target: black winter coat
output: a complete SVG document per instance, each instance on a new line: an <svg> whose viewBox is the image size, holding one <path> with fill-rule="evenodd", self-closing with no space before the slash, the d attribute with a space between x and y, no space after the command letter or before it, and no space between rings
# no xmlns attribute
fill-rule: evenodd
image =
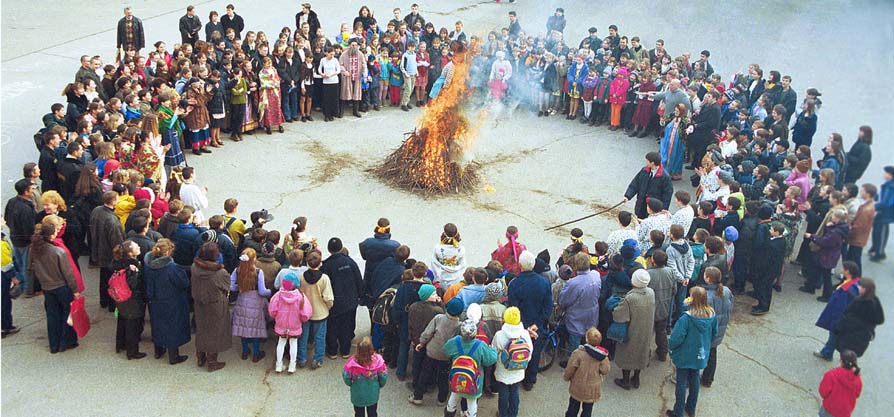
<svg viewBox="0 0 894 417"><path fill-rule="evenodd" d="M60 186L59 193L66 201L70 201L74 194L74 190L79 178L81 169L84 164L80 159L72 158L67 156L59 161L57 167L57 176L60 181Z"/></svg>
<svg viewBox="0 0 894 417"><path fill-rule="evenodd" d="M132 26L133 36L132 45L134 49L139 50L145 48L145 36L142 21L136 17L132 17L133 22ZM117 25L117 42L116 44L118 48L122 48L128 44L126 27L127 23L127 18L121 18Z"/></svg>
<svg viewBox="0 0 894 417"><path fill-rule="evenodd" d="M45 146L40 151L38 163L41 173L40 177L42 184L42 191L59 190L60 185L57 173L57 166L58 160L56 157L56 151Z"/></svg>
<svg viewBox="0 0 894 417"><path fill-rule="evenodd" d="M713 132L719 129L720 125L720 108L715 104L703 106L693 120L693 124L694 128L692 133L688 137L690 146L698 148L706 148L714 139Z"/></svg>
<svg viewBox="0 0 894 417"><path fill-rule="evenodd" d="M376 233L373 238L368 238L359 244L360 256L366 261L363 278L368 280L373 272L381 261L395 255L395 250L401 243L391 239L391 233L386 233L382 234Z"/></svg>
<svg viewBox="0 0 894 417"><path fill-rule="evenodd" d="M630 183L625 193L624 197L631 201L636 196L635 211L636 216L641 219L648 217L646 205L647 201L651 198L656 198L663 202L664 210L669 207L674 192L671 178L659 166L658 170L653 176L648 168L641 169Z"/></svg>
<svg viewBox="0 0 894 417"><path fill-rule="evenodd" d="M845 310L832 332L836 335L836 350L840 351L846 349L854 351L858 357L862 355L868 347L869 343L875 336L874 328L884 323L884 314L880 301L875 297L869 298L857 297Z"/></svg>
<svg viewBox="0 0 894 417"><path fill-rule="evenodd" d="M4 217L10 229L10 238L14 247L26 247L30 245L30 239L34 233L36 221L36 215L34 203L31 200L16 196L7 201L4 213Z"/></svg>
<svg viewBox="0 0 894 417"><path fill-rule="evenodd" d="M348 256L340 252L332 255L323 261L321 269L329 278L334 297L334 302L330 310L330 316L335 316L344 313L354 311L358 306L363 289L363 281L359 267L355 261Z"/></svg>
<svg viewBox="0 0 894 417"><path fill-rule="evenodd" d="M141 262L136 259L123 259L114 261L109 267L114 271L125 269L127 273L126 281L132 293L131 298L123 302L117 303L118 313L126 319L139 319L145 317L146 301L145 283L143 279ZM137 271L131 271L130 266L137 268Z"/></svg>
<svg viewBox="0 0 894 417"><path fill-rule="evenodd" d="M372 307L378 297L386 290L392 287L396 287L400 284L402 275L406 268L404 264L398 261L392 256L379 262L375 270L369 274L364 276L364 298L363 303L368 307Z"/></svg>
<svg viewBox="0 0 894 417"><path fill-rule="evenodd" d="M188 296L190 289L190 282L184 270L176 265L170 256L156 257L150 253L143 259L146 267L143 273L149 305L152 338L155 345L167 348L175 348L187 343L190 339L189 309Z"/></svg>
<svg viewBox="0 0 894 417"><path fill-rule="evenodd" d="M847 161L846 166L845 179L844 183L856 183L864 173L872 158L871 145L859 140L855 142L846 156Z"/></svg>

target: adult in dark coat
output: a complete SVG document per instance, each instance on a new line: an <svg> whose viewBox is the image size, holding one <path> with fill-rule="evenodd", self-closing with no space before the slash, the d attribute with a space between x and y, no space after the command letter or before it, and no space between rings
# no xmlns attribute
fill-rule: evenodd
<svg viewBox="0 0 894 417"><path fill-rule="evenodd" d="M100 304L102 308L108 308L109 313L115 310L115 303L108 294L108 281L112 274L111 264L113 260L113 249L124 240L124 231L118 216L114 213L114 208L118 201L118 193L114 191L108 191L102 195L103 205L93 209L90 218L90 226L91 258L95 260L100 267L100 277L99 288Z"/></svg>
<svg viewBox="0 0 894 417"><path fill-rule="evenodd" d="M689 149L692 157L692 167L699 166L709 144L715 141L714 134L720 127L721 112L720 107L716 104L721 95L715 90L705 95L702 105L698 113L693 119L692 124L687 128Z"/></svg>
<svg viewBox="0 0 894 417"><path fill-rule="evenodd" d="M864 125L859 128L858 138L846 155L847 162L846 165L845 179L844 183L856 183L862 176L871 161L872 155L871 148L873 132L870 126Z"/></svg>
<svg viewBox="0 0 894 417"><path fill-rule="evenodd" d="M118 314L116 337L116 353L125 350L128 359L141 359L147 355L139 350L139 342L143 331L146 306L145 284L142 274L142 267L138 258L130 257L135 254L139 257L139 246L133 247L134 242L126 242L121 247L121 252L116 260L112 262L111 267L113 271L125 270L127 284L131 291L131 297L127 300L117 304ZM132 253L123 253L128 250Z"/></svg>
<svg viewBox="0 0 894 417"><path fill-rule="evenodd" d="M173 231L170 238L175 244L175 249L173 254L173 258L177 264L187 268L191 265L203 242L201 234L208 229L196 226L193 222L193 214L190 209L184 208L178 215L178 219L182 222Z"/></svg>
<svg viewBox="0 0 894 417"><path fill-rule="evenodd" d="M869 343L875 336L875 327L884 323L884 313L879 300L875 294L875 282L867 277L860 280L859 297L849 304L833 330L836 337L836 350L841 351L846 349L854 351L858 357L862 355L868 347Z"/></svg>
<svg viewBox="0 0 894 417"><path fill-rule="evenodd" d="M343 247L342 241L336 237L332 237L327 244L330 255L323 263L321 269L323 273L329 277L334 297L334 303L330 309L327 321L326 348L328 355L333 356L340 354L344 356L349 355L354 334L357 309L363 289L362 276L359 267L354 260L349 257Z"/></svg>
<svg viewBox="0 0 894 417"><path fill-rule="evenodd" d="M302 3L302 10L296 14L295 18L296 24L296 31L300 32L302 20L306 18L306 20L310 27L310 34L315 35L320 27L320 22L315 11L311 10L311 6L310 3Z"/></svg>
<svg viewBox="0 0 894 417"><path fill-rule="evenodd" d="M146 255L144 262L146 266L144 273L148 299L153 342L155 346L155 359L161 358L167 350L169 357L169 363L173 365L187 360L188 356L179 354L179 346L190 341L189 308L187 295L189 291L190 282L184 270L177 266L172 257L174 246L170 240L163 239L157 243L152 252Z"/></svg>
<svg viewBox="0 0 894 417"><path fill-rule="evenodd" d="M378 263L375 269L368 275L364 277L363 304L371 308L374 304L377 298L387 289L393 287L397 287L401 281L401 276L406 269L405 263L409 255L409 248L405 246L400 246L392 252L392 256L387 257Z"/></svg>
<svg viewBox="0 0 894 417"><path fill-rule="evenodd" d="M195 15L194 6L191 5L187 7L186 14L179 19L179 29L181 36L181 43L188 43L194 46L197 40L199 40L198 34L202 27L202 24L199 18Z"/></svg>
<svg viewBox="0 0 894 417"><path fill-rule="evenodd" d="M213 242L208 242L203 244L191 268L191 291L194 302L194 309L196 325L196 346L197 362L200 367L206 364L209 372L215 371L224 367L226 363L218 361L218 354L229 349L232 341L232 330L228 305L229 275L222 264L218 262L220 254L217 244Z"/></svg>
<svg viewBox="0 0 894 417"><path fill-rule="evenodd" d="M234 30L236 39L241 39L241 33L244 29L244 22L243 18L239 15L235 13L233 5L229 4L226 9L226 14L221 17L221 23L223 27L224 31L222 35L226 36L226 30L230 28Z"/></svg>
<svg viewBox="0 0 894 417"><path fill-rule="evenodd" d="M663 170L661 163L661 155L657 152L649 152L645 157L647 162L646 166L641 170L637 174L631 181L624 195L624 203L636 197L635 210L636 216L641 219L645 219L648 215L646 204L649 199L656 198L663 202L664 209L668 209L674 192L671 178Z"/></svg>
<svg viewBox="0 0 894 417"><path fill-rule="evenodd" d="M81 159L83 152L80 143L74 142L67 147L67 154L63 159L59 160L56 169L58 178L61 182L59 192L62 197L67 201L71 201L74 194L74 190L79 178L81 169L84 165Z"/></svg>
<svg viewBox="0 0 894 417"><path fill-rule="evenodd" d="M384 218L380 218L374 230L374 236L366 239L359 244L360 255L366 262L364 270L364 279L368 280L371 274L376 268L380 262L386 258L394 256L394 251L401 244L397 241L391 239L389 219Z"/></svg>
<svg viewBox="0 0 894 417"><path fill-rule="evenodd" d="M57 168L58 160L56 154L56 149L59 145L61 139L58 134L52 134L48 133L44 138L44 145L41 149L38 161L38 166L42 174L40 174L42 191L59 190L60 186L57 174Z"/></svg>
<svg viewBox="0 0 894 417"><path fill-rule="evenodd" d="M519 257L519 264L522 272L515 278L510 281L507 293L509 306L519 307L523 326L530 331L536 331L539 336L534 342L534 347L529 364L525 371L525 377L522 383L525 389L529 391L537 381L537 375L539 371L539 360L545 341L546 322L552 314L553 308L552 294L549 282L541 275L532 271L536 262L536 258L531 252L523 251Z"/></svg>
<svg viewBox="0 0 894 417"><path fill-rule="evenodd" d="M9 226L9 235L12 245L12 255L14 259L15 275L20 282L21 290L28 294L33 294L35 284L29 281L26 266L32 237L34 233L36 221L36 212L32 197L34 192L33 183L28 179L21 179L14 184L17 195L8 200L4 212L4 218Z"/></svg>
<svg viewBox="0 0 894 417"><path fill-rule="evenodd" d="M143 25L141 20L133 15L130 7L124 8L124 17L120 19L117 25L117 37L116 48L123 48L129 45L138 52L145 47L145 35Z"/></svg>

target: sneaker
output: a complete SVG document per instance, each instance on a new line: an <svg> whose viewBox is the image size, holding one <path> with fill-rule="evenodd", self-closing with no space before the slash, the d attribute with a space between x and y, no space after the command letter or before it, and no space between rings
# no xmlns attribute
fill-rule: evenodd
<svg viewBox="0 0 894 417"><path fill-rule="evenodd" d="M825 361L830 362L832 361L832 357L827 357L823 355L820 351L815 351L814 353L813 351L813 356L817 358L821 359Z"/></svg>
<svg viewBox="0 0 894 417"><path fill-rule="evenodd" d="M350 358L350 354L345 354L340 356L342 357L340 358L344 359L348 359Z"/></svg>
<svg viewBox="0 0 894 417"><path fill-rule="evenodd" d="M8 336L19 332L21 329L15 326L14 326L10 328L2 331L2 338L4 338Z"/></svg>
<svg viewBox="0 0 894 417"><path fill-rule="evenodd" d="M282 361L276 361L275 368L275 372L277 373L281 373L283 370L283 365Z"/></svg>
<svg viewBox="0 0 894 417"><path fill-rule="evenodd" d="M290 361L290 363L288 367L288 373L293 374L296 372L296 363L293 359L293 361Z"/></svg>
<svg viewBox="0 0 894 417"><path fill-rule="evenodd" d="M415 398L411 393L408 397L408 402L414 405L421 405L423 404L423 400L419 399L415 399Z"/></svg>
<svg viewBox="0 0 894 417"><path fill-rule="evenodd" d="M313 361L310 368L311 370L315 370L321 367L323 363L322 361Z"/></svg>
<svg viewBox="0 0 894 417"><path fill-rule="evenodd" d="M338 356L334 354L330 355L331 354L328 354L325 356L331 360L334 360L338 358Z"/></svg>

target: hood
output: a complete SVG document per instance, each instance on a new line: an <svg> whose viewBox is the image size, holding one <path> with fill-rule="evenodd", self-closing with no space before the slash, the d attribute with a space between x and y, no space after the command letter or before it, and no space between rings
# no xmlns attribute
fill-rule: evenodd
<svg viewBox="0 0 894 417"><path fill-rule="evenodd" d="M671 246L680 253L680 254L685 256L689 251L690 247L688 243L684 240L683 242L679 243L671 243Z"/></svg>
<svg viewBox="0 0 894 417"><path fill-rule="evenodd" d="M171 256L163 256L157 257L151 253L148 253L145 258L146 263L150 269L161 269L174 262Z"/></svg>
<svg viewBox="0 0 894 417"><path fill-rule="evenodd" d="M846 238L849 233L849 226L845 223L840 223L832 226L826 229L829 233L835 233L840 234L842 238Z"/></svg>
<svg viewBox="0 0 894 417"><path fill-rule="evenodd" d="M321 278L323 274L321 270L308 270L303 273L304 278L307 283L312 285L318 282Z"/></svg>
<svg viewBox="0 0 894 417"><path fill-rule="evenodd" d="M608 351L604 348L600 346L592 346L588 344L585 344L584 347L585 352L591 357L599 361L601 361L608 357Z"/></svg>
<svg viewBox="0 0 894 417"><path fill-rule="evenodd" d="M296 288L290 291L281 290L278 292L280 299L284 302L288 304L295 304L301 301L304 297L300 290Z"/></svg>
<svg viewBox="0 0 894 417"><path fill-rule="evenodd" d="M506 337L510 339L514 339L520 337L528 331L521 324L511 325L513 324L504 323L501 328L502 332L506 335Z"/></svg>
<svg viewBox="0 0 894 417"><path fill-rule="evenodd" d="M223 268L223 265L219 263L207 261L199 258L194 258L194 265L199 268L206 270L215 271Z"/></svg>
<svg viewBox="0 0 894 417"><path fill-rule="evenodd" d="M704 334L709 331L710 327L714 320L714 316L707 318L700 318L693 316L688 312L686 314L689 316L691 325L695 327L700 334Z"/></svg>
<svg viewBox="0 0 894 417"><path fill-rule="evenodd" d="M353 355L344 366L344 371L353 376L364 376L368 378L372 377L374 373L381 372L385 372L386 368L385 363L381 355L374 354L371 359L372 359L371 363L365 366L358 363Z"/></svg>

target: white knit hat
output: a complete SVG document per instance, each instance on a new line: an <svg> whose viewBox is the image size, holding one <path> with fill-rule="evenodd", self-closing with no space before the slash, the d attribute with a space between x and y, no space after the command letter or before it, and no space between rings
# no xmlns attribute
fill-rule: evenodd
<svg viewBox="0 0 894 417"><path fill-rule="evenodd" d="M632 278L632 285L637 288L643 288L647 287L651 279L650 275L647 271L643 269L639 269L634 272Z"/></svg>
<svg viewBox="0 0 894 417"><path fill-rule="evenodd" d="M477 323L481 320L482 314L481 306L476 303L471 303L468 307L466 314L468 319L473 321Z"/></svg>

